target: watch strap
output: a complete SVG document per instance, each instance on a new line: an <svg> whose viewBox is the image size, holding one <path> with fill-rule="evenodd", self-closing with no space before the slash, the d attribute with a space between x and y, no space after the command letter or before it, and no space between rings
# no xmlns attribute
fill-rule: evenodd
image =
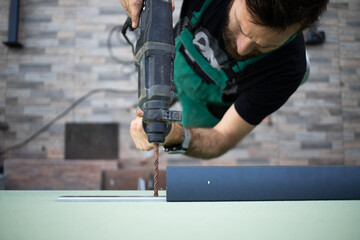
<svg viewBox="0 0 360 240"><path fill-rule="evenodd" d="M181 144L172 146L164 146L165 153L166 152L170 154L185 153L188 148L190 143L191 137L190 133L188 129L182 125L181 125L183 129L184 133L184 138Z"/></svg>
<svg viewBox="0 0 360 240"><path fill-rule="evenodd" d="M184 139L181 145L183 149L186 149L187 150L189 146L191 138L190 132L189 131L186 127L182 126L184 131Z"/></svg>

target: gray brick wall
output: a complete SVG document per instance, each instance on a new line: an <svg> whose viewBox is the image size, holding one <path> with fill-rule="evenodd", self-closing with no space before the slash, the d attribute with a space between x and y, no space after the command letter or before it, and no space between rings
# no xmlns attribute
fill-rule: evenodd
<svg viewBox="0 0 360 240"><path fill-rule="evenodd" d="M64 110L74 101L91 90L101 88L110 88L129 92L117 93L102 92L92 95L49 129L24 147L7 154L6 158L64 158L64 122L117 122L121 123L120 134L120 160L124 165L139 166L151 166L150 153L142 153L136 150L129 135L129 125L134 116L127 108L137 102L137 78L130 48L124 41L120 42L113 38L115 55L120 59L118 63L109 56L106 43L109 32L114 26L124 23L126 15L119 1L82 0L78 1L62 0L21 0L19 39L25 48L21 50L7 49L4 45L0 45L0 121L9 122L10 130L0 133L0 148L8 147L25 139ZM161 169L168 165L324 165L360 164L360 83L359 79L360 69L360 3L356 0L343 1L331 0L327 12L322 19L320 29L327 33L327 41L324 45L308 47L308 52L312 65L310 80L299 89L279 111L268 118L231 151L220 158L212 161L203 161L191 159L184 156L169 156L162 154ZM9 0L0 1L0 41L6 41L7 36ZM180 13L181 0L176 2L175 20Z"/></svg>

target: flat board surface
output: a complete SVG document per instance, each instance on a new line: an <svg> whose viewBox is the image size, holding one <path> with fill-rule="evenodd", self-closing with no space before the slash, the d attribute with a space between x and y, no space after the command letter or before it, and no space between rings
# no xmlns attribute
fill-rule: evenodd
<svg viewBox="0 0 360 240"><path fill-rule="evenodd" d="M153 191L0 191L0 240L34 239L39 240L81 239L85 240L96 239L108 240L119 239L155 239L159 240L194 239L227 239L277 239L307 240L318 239L334 240L345 239L360 240L360 201L288 201L248 202L57 202L58 197L63 195L112 196L151 196ZM164 196L165 192L161 190L160 195Z"/></svg>

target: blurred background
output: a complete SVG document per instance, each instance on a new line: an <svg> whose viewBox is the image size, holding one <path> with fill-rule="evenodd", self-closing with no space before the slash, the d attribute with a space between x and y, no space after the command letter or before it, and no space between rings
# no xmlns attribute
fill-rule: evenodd
<svg viewBox="0 0 360 240"><path fill-rule="evenodd" d="M119 0L19 0L19 5L17 41L23 48L14 48L0 43L0 189L151 189L152 152L141 152L136 149L129 135L130 122L135 117L133 113L137 102L137 75L130 46L120 34L121 28L127 17ZM327 11L322 18L317 30L326 33L326 41L322 44L306 46L311 64L311 71L309 81L299 89L280 110L268 117L248 136L232 150L218 159L207 161L189 158L182 155L171 156L160 152L161 187L165 188L165 166L213 166L294 165L360 165L360 0L330 0ZM0 42L8 42L9 32L10 0L1 0L0 5ZM175 0L174 24L177 22L182 1ZM136 34L129 34L130 39L135 43Z"/></svg>

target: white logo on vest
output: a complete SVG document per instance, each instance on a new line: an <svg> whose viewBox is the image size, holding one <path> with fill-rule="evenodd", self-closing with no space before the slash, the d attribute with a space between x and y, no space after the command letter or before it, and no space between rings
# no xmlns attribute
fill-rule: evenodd
<svg viewBox="0 0 360 240"><path fill-rule="evenodd" d="M201 53L208 61L212 67L218 69L218 71L221 67L218 62L216 58L215 59L214 50L211 48L208 37L204 32L200 31L196 33L193 40L193 44L198 48Z"/></svg>

